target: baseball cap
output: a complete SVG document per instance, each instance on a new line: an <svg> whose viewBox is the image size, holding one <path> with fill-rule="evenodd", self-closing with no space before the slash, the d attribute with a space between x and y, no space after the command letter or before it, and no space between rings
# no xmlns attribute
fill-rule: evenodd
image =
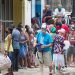
<svg viewBox="0 0 75 75"><path fill-rule="evenodd" d="M42 28L44 28L45 30L46 26L46 23L43 23L41 27Z"/></svg>
<svg viewBox="0 0 75 75"><path fill-rule="evenodd" d="M63 33L65 33L65 29L62 28L58 30L58 32Z"/></svg>
<svg viewBox="0 0 75 75"><path fill-rule="evenodd" d="M52 33L56 33L56 28L54 27L52 27L51 30Z"/></svg>

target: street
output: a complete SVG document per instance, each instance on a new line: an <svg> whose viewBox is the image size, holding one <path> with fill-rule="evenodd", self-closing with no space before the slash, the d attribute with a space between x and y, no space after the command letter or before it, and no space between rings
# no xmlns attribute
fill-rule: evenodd
<svg viewBox="0 0 75 75"><path fill-rule="evenodd" d="M41 75L40 69L38 68L34 68L30 69L28 68L26 69L19 69L19 71L18 72L14 72L14 75ZM65 70L62 74L58 73L54 74L55 75L75 75L75 67L67 67L69 68L65 68ZM49 71L48 68L44 67L43 75L49 75Z"/></svg>
<svg viewBox="0 0 75 75"><path fill-rule="evenodd" d="M0 0L0 75L75 75L75 0ZM43 72L41 71L40 66L42 66L44 64L48 66L43 66ZM55 68L55 72L53 71ZM38 67L36 66L39 65ZM33 68L36 67L38 68ZM50 72L51 70L51 74Z"/></svg>

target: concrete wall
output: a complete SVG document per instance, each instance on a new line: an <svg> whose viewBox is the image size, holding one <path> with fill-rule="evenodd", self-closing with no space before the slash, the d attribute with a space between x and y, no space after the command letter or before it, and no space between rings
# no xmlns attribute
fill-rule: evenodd
<svg viewBox="0 0 75 75"><path fill-rule="evenodd" d="M25 25L29 25L31 28L31 1L25 0L23 0L22 5L22 23L25 27Z"/></svg>
<svg viewBox="0 0 75 75"><path fill-rule="evenodd" d="M15 25L20 24L18 23L22 22L22 0L13 0L13 20Z"/></svg>
<svg viewBox="0 0 75 75"><path fill-rule="evenodd" d="M41 17L43 17L43 12L45 5L45 0L41 0Z"/></svg>

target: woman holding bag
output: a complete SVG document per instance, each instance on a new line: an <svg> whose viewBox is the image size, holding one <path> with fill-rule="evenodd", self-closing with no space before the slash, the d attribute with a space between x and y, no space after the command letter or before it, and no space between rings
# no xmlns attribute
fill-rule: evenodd
<svg viewBox="0 0 75 75"><path fill-rule="evenodd" d="M7 36L6 35L4 47L5 47L5 54L8 55L11 61L12 65L10 69L8 69L8 74L5 75L13 75L13 70L12 72L13 64L13 53L12 40L12 34L11 36L12 32L12 28L7 28L6 32Z"/></svg>

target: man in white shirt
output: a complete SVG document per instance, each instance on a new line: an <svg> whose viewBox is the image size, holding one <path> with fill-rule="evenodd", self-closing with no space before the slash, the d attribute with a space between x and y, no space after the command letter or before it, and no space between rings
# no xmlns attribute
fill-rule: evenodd
<svg viewBox="0 0 75 75"><path fill-rule="evenodd" d="M66 23L69 23L67 22L69 18L68 17L66 13L65 7L64 9L60 3L57 8L56 8L54 12L54 16L60 17L61 21L63 19L65 19Z"/></svg>
<svg viewBox="0 0 75 75"><path fill-rule="evenodd" d="M58 16L65 17L66 13L65 14L65 9L63 8L61 4L60 5L59 3L58 8L56 8L54 12L54 16Z"/></svg>

